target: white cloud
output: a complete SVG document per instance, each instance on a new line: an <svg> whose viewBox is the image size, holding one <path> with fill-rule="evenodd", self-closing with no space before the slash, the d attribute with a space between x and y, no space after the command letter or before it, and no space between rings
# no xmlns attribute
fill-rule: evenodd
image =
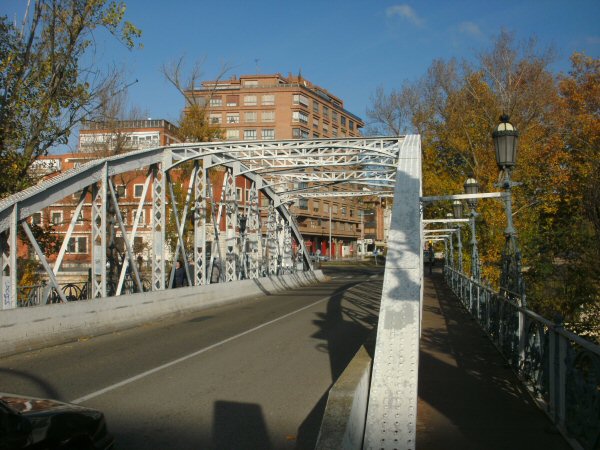
<svg viewBox="0 0 600 450"><path fill-rule="evenodd" d="M401 4L397 5L391 6L386 9L386 17L400 16L408 20L414 24L418 26L422 26L424 24L424 20L419 17L416 13L412 7L406 4Z"/></svg>
<svg viewBox="0 0 600 450"><path fill-rule="evenodd" d="M483 36L483 34L481 30L478 25L472 22L466 21L461 23L460 22L459 28L458 28L461 33L470 35L479 38Z"/></svg>

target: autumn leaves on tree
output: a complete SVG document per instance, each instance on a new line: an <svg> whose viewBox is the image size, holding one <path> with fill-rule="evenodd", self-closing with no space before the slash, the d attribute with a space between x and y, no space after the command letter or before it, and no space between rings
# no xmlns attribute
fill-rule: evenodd
<svg viewBox="0 0 600 450"><path fill-rule="evenodd" d="M521 183L514 191L513 217L522 247L529 305L551 319L560 318L577 331L584 332L600 327L600 140L600 61L581 54L572 55L572 71L555 77L549 69L554 57L553 50L538 51L534 40L517 46L511 33L502 32L489 50L478 55L475 62L434 61L423 78L414 83L407 83L389 93L379 90L373 95L371 108L367 112L375 132L394 133L416 132L422 135L424 193L428 196L462 192L464 182L470 173L480 182L482 192L495 191L498 174L491 135L501 113L507 113L520 134L518 160L512 179ZM497 284L506 222L501 202L492 200L479 202L480 217L477 224L477 235L483 267L483 276L493 284ZM450 205L436 204L426 208L425 217L441 217L450 209Z"/></svg>

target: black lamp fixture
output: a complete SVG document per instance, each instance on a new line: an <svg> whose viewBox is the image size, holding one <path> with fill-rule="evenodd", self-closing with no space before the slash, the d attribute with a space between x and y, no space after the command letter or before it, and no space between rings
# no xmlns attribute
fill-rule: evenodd
<svg viewBox="0 0 600 450"><path fill-rule="evenodd" d="M239 226L240 234L244 234L246 230L247 221L247 217L245 215L241 215L238 219L239 223Z"/></svg>
<svg viewBox="0 0 600 450"><path fill-rule="evenodd" d="M500 123L492 134L495 146L497 166L501 169L499 170L510 169L516 164L518 141L519 133L509 121L509 115L503 114L500 118Z"/></svg>
<svg viewBox="0 0 600 450"><path fill-rule="evenodd" d="M462 218L463 206L462 202L458 199L453 201L453 214L454 218L458 219Z"/></svg>
<svg viewBox="0 0 600 450"><path fill-rule="evenodd" d="M479 184L475 178L471 174L464 184L464 189L466 194L478 194L479 190ZM472 209L476 209L478 201L476 197L471 199L467 199L467 205Z"/></svg>

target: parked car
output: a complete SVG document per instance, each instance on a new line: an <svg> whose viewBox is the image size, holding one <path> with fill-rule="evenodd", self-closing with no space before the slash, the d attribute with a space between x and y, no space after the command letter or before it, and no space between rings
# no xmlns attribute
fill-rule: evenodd
<svg viewBox="0 0 600 450"><path fill-rule="evenodd" d="M310 260L313 261L328 261L329 259L329 257L325 255L319 254L321 255L311 254L310 256Z"/></svg>
<svg viewBox="0 0 600 450"><path fill-rule="evenodd" d="M0 393L0 450L6 450L10 449L87 450L97 449L102 450L112 449L115 439L108 433L103 413L93 409L54 400L20 396L14 394Z"/></svg>

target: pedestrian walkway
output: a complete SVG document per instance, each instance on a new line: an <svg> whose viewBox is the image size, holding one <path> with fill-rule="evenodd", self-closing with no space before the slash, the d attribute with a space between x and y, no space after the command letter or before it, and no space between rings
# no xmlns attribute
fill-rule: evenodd
<svg viewBox="0 0 600 450"><path fill-rule="evenodd" d="M481 328L461 306L444 281L441 270L437 269L432 274L425 277L422 331L420 350L419 394L416 446L418 450L476 450L532 450L539 449L550 450L570 448L551 422L536 406Z"/></svg>

